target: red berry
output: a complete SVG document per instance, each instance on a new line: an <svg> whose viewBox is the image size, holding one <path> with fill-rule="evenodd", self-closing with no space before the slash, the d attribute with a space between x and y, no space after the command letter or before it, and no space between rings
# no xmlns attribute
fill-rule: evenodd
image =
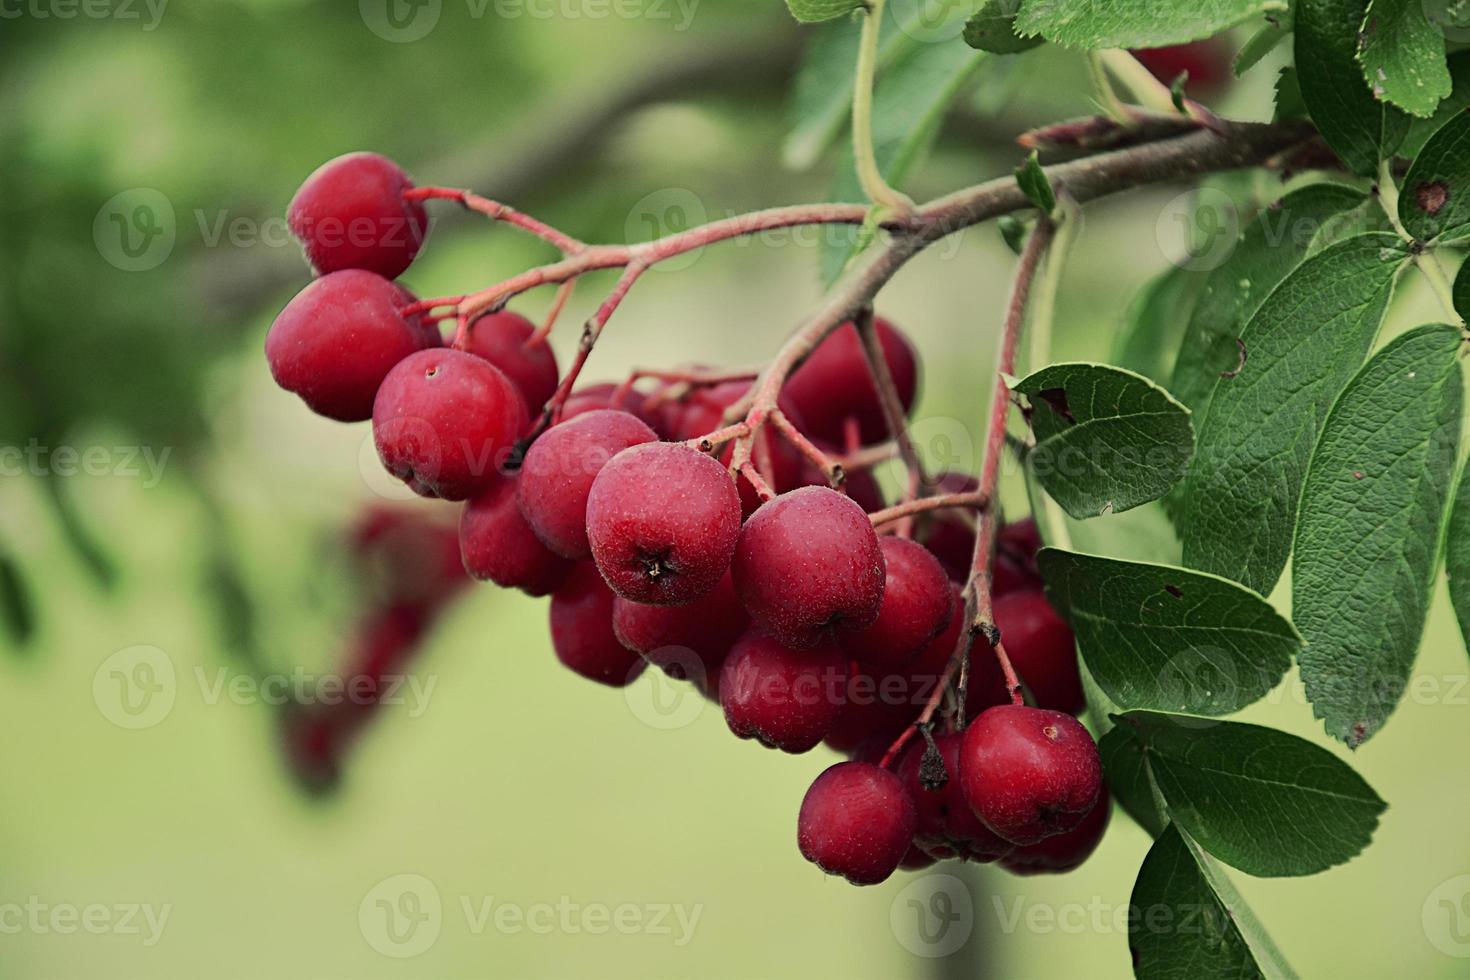
<svg viewBox="0 0 1470 980"><path fill-rule="evenodd" d="M856 885L878 884L890 876L905 858L914 834L916 818L915 805L898 777L874 764L852 761L835 764L816 778L803 799L798 818L798 845L803 856L829 874L839 875Z"/></svg>
<svg viewBox="0 0 1470 980"><path fill-rule="evenodd" d="M1231 77L1231 49L1219 37L1189 43L1159 48L1133 50L1132 54L1157 78L1167 85L1172 85L1183 73L1188 72L1187 91L1195 95L1212 93L1224 87Z"/></svg>
<svg viewBox="0 0 1470 980"><path fill-rule="evenodd" d="M624 598L651 605L676 605L692 601L710 592L728 570L740 530L741 508L734 482L725 467L711 457L681 443L648 443L623 450L600 469L589 492L586 510L586 532L594 559L612 589Z"/></svg>
<svg viewBox="0 0 1470 980"><path fill-rule="evenodd" d="M975 534L973 522L967 522L958 513L951 511L939 511L919 517L916 538L935 555L952 580L964 582L968 577L973 557ZM977 478L968 474L956 472L946 472L935 478L933 490L938 494L971 492L978 489L979 483Z"/></svg>
<svg viewBox="0 0 1470 980"><path fill-rule="evenodd" d="M474 578L491 582L502 587L518 589L532 596L544 596L556 590L571 570L574 563L551 552L535 537L520 511L515 499L516 476L511 474L465 504L459 523L459 546L464 568Z"/></svg>
<svg viewBox="0 0 1470 980"><path fill-rule="evenodd" d="M522 394L530 417L536 417L555 392L559 381L559 374L554 352L544 339L530 342L537 329L528 319L514 312L504 311L481 316L471 324L468 335L467 351L492 363L504 373Z"/></svg>
<svg viewBox="0 0 1470 980"><path fill-rule="evenodd" d="M680 441L699 438L724 426L724 411L749 392L750 383L741 381L725 383L693 391L674 407L678 410L669 415L667 425L670 439ZM755 435L752 459L776 492L780 493L806 484L825 484L826 477L817 473L787 440L776 436L768 426ZM742 476L737 482L744 517L752 514L763 502L749 481ZM722 450L718 460L728 466L735 448L733 441ZM801 424L795 409L783 400L782 409L800 428ZM811 480L804 479L807 469L817 476Z"/></svg>
<svg viewBox="0 0 1470 980"><path fill-rule="evenodd" d="M872 381L860 338L854 325L849 322L840 327L817 347L802 365L790 376L782 390L803 418L808 435L842 446L846 444L847 419L856 419L863 444L878 443L889 436L882 406ZM878 317L875 322L883 351L905 410L912 408L917 388L917 359L911 343L888 321Z"/></svg>
<svg viewBox="0 0 1470 980"><path fill-rule="evenodd" d="M865 629L844 634L841 641L844 651L851 657L877 666L895 669L908 665L926 645L947 628L952 618L952 594L949 581L937 560L921 545L903 538L885 537L880 540L886 571L884 591L879 614L875 622Z"/></svg>
<svg viewBox="0 0 1470 980"><path fill-rule="evenodd" d="M842 710L843 692L847 677L847 662L834 645L796 651L758 630L751 630L737 642L723 665L719 687L722 706L730 729L741 738L754 738L763 745L792 753L802 753L814 748L833 727Z"/></svg>
<svg viewBox="0 0 1470 980"><path fill-rule="evenodd" d="M754 621L784 643L798 648L832 641L838 629L864 629L876 621L882 602L885 571L883 553L866 513L848 497L829 488L803 487L764 503L747 521L739 536L733 566L736 588Z"/></svg>
<svg viewBox="0 0 1470 980"><path fill-rule="evenodd" d="M516 499L532 531L548 548L564 557L580 560L593 555L587 532L587 505L591 487L601 469L611 458L630 446L658 441L655 432L628 412L598 409L561 423L544 432L527 451L520 472Z"/></svg>
<svg viewBox="0 0 1470 980"><path fill-rule="evenodd" d="M963 792L974 811L997 834L1018 845L1028 845L1078 827L1096 802L1102 786L1102 772L1098 749L1087 731L1072 715L1014 704L989 708L968 726L961 748L960 775Z"/></svg>
<svg viewBox="0 0 1470 980"><path fill-rule="evenodd" d="M727 572L710 593L690 603L679 606L649 606L619 598L614 602L613 625L619 640L628 648L640 653L651 663L670 673L693 679L710 697L717 697L721 667L734 644L749 627L749 618L735 592L731 575Z"/></svg>
<svg viewBox="0 0 1470 980"><path fill-rule="evenodd" d="M499 470L526 424L526 411L520 393L496 367L481 359L453 349L423 350L404 359L388 374L378 392L372 416L375 443L385 468L422 496L462 501L486 490L499 478Z"/></svg>
<svg viewBox="0 0 1470 980"><path fill-rule="evenodd" d="M458 536L453 527L438 518L407 507L377 504L366 506L347 533L355 567L366 587L362 591L376 602L386 605L401 604L429 611L451 600L468 581L460 557Z"/></svg>
<svg viewBox="0 0 1470 980"><path fill-rule="evenodd" d="M1100 793L1097 802L1081 823L1071 831L1049 837L1035 844L1014 849L1000 860L1000 866L1018 875L1065 873L1081 865L1093 853L1105 834L1110 818L1111 807L1109 795L1105 786Z"/></svg>
<svg viewBox="0 0 1470 980"><path fill-rule="evenodd" d="M423 203L403 200L403 193L414 186L401 168L389 159L374 153L356 152L327 161L304 181L288 208L288 227L303 245L309 262L320 275L344 269L365 269L392 280L410 266L423 241L428 223Z"/></svg>
<svg viewBox="0 0 1470 980"><path fill-rule="evenodd" d="M934 736L940 765L935 772L924 765L929 746L922 740L913 740L905 750L896 771L915 803L917 817L914 841L927 853L938 858L957 857L983 863L992 861L1012 850L1014 845L998 836L981 822L964 798L960 779L962 735L955 733L942 733Z"/></svg>
<svg viewBox="0 0 1470 980"><path fill-rule="evenodd" d="M274 321L266 338L265 353L274 379L283 388L300 396L315 413L341 421L362 421L371 417L375 395L389 370L412 353L441 344L438 329L424 324L420 316L403 317L398 310L416 301L406 289L372 272L344 270L311 282L291 300Z"/></svg>
<svg viewBox="0 0 1470 980"><path fill-rule="evenodd" d="M1003 595L994 600L993 617L1010 660L1039 707L1078 714L1086 707L1072 631L1039 590L1024 590Z"/></svg>
<svg viewBox="0 0 1470 980"><path fill-rule="evenodd" d="M584 677L614 687L626 686L640 675L646 664L643 658L622 645L614 633L612 622L614 596L591 562L579 562L573 569L568 578L552 597L549 614L552 642L557 657L568 668Z"/></svg>
<svg viewBox="0 0 1470 980"><path fill-rule="evenodd" d="M604 382L583 387L573 392L564 403L560 419L562 423L592 411L609 409L621 411L634 415L660 435L665 434L661 427L664 423L663 413L657 410L651 411L645 409L646 398L643 394L631 388L621 390L619 385Z"/></svg>

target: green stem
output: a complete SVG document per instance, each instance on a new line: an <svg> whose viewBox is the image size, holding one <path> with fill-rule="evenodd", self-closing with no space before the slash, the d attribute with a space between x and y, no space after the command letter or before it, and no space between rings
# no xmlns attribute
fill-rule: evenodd
<svg viewBox="0 0 1470 980"><path fill-rule="evenodd" d="M885 0L869 0L865 11L855 76L852 112L853 149L856 171L865 195L875 204L906 212L912 209L914 203L887 184L877 164L872 137L873 92L879 43Z"/></svg>
<svg viewBox="0 0 1470 980"><path fill-rule="evenodd" d="M1133 124L1133 120L1127 109L1118 96L1105 70L1103 61L1099 53L1094 51L1087 54L1087 61L1095 98L1102 110L1113 120L1123 126L1130 128ZM1171 102L1170 110L1174 109Z"/></svg>
<svg viewBox="0 0 1470 980"><path fill-rule="evenodd" d="M1399 193L1391 172L1391 161L1386 160L1381 163L1375 191L1380 206L1396 234L1406 243L1413 244L1414 238L1403 225L1399 217L1398 207Z"/></svg>
<svg viewBox="0 0 1470 980"><path fill-rule="evenodd" d="M1095 52L1100 71L1103 66L1115 76L1138 103L1147 109L1167 115L1176 115L1179 111L1175 105L1170 87L1159 80L1128 51L1119 48Z"/></svg>
<svg viewBox="0 0 1470 980"><path fill-rule="evenodd" d="M1453 322L1463 325L1464 319L1457 310L1454 303L1452 286L1446 273L1432 250L1426 249L1415 256L1414 263L1426 280Z"/></svg>

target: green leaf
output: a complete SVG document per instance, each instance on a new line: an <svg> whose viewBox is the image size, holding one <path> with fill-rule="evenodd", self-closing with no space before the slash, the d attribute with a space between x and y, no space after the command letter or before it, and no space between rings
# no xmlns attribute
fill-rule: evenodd
<svg viewBox="0 0 1470 980"><path fill-rule="evenodd" d="M1377 100L1364 80L1357 59L1358 30L1365 20L1367 0L1297 0L1294 10L1294 39L1295 63L1302 96L1322 136L1351 170L1364 176L1376 175L1380 161L1392 155L1408 128L1408 118L1401 110Z"/></svg>
<svg viewBox="0 0 1470 980"><path fill-rule="evenodd" d="M852 100L857 52L862 25L858 19L845 19L813 30L793 82L787 112L789 129L781 150L783 164L791 169L806 170L821 158L823 152L843 130L848 120ZM892 43L893 33L885 29L878 63L882 68L884 42ZM907 40L906 35L899 33L898 38Z"/></svg>
<svg viewBox="0 0 1470 980"><path fill-rule="evenodd" d="M1276 15L1254 33L1241 48L1237 54L1232 67L1233 73L1237 78L1245 74L1291 34L1290 12L1286 11Z"/></svg>
<svg viewBox="0 0 1470 980"><path fill-rule="evenodd" d="M1467 319L1467 312L1470 312L1470 261L1462 263L1452 284L1452 302L1455 310L1462 319Z"/></svg>
<svg viewBox="0 0 1470 980"><path fill-rule="evenodd" d="M1173 395L1195 412L1197 424L1203 424L1212 394L1223 372L1238 369L1240 354L1237 339L1266 296L1324 238L1332 240L1349 221L1332 219L1365 203L1365 194L1341 184L1319 183L1293 191L1252 219L1223 263L1211 270L1183 335L1169 388Z"/></svg>
<svg viewBox="0 0 1470 980"><path fill-rule="evenodd" d="M1316 873L1353 858L1370 842L1385 804L1353 769L1330 752L1307 741L1271 728L1134 710L1116 720L1131 726L1144 747L1144 756L1172 819L1210 854L1247 873L1262 877L1296 876Z"/></svg>
<svg viewBox="0 0 1470 980"><path fill-rule="evenodd" d="M1445 37L1438 27L1430 23L1425 13L1425 0L1370 0L1360 37L1359 59L1365 79L1376 96L1416 116L1427 117L1433 114L1439 102L1451 93L1452 81L1446 62Z"/></svg>
<svg viewBox="0 0 1470 980"><path fill-rule="evenodd" d="M1130 817L1155 839L1162 834L1169 821L1157 803L1147 770L1142 747L1129 726L1114 726L1107 730L1098 741L1098 747L1108 788L1113 797Z"/></svg>
<svg viewBox="0 0 1470 980"><path fill-rule="evenodd" d="M1438 547L1458 451L1464 396L1458 353L1461 341L1459 329L1437 325L1418 328L1394 340L1366 364L1342 393L1325 422L1303 488L1293 560L1293 617L1306 643L1299 662L1308 697L1328 733L1355 748L1380 728L1407 686L1423 630L1437 568Z"/></svg>
<svg viewBox="0 0 1470 980"><path fill-rule="evenodd" d="M1189 3L1160 3L1149 0L1023 0L1015 26L1020 35L1040 35L1059 44L1088 49L1123 47L1144 48L1172 45L1205 38L1265 12L1287 10L1287 0L1193 0Z"/></svg>
<svg viewBox="0 0 1470 980"><path fill-rule="evenodd" d="M1184 266L1172 266L1144 286L1135 297L1116 336L1109 362L1164 384L1168 383L1184 333L1205 285L1205 275Z"/></svg>
<svg viewBox="0 0 1470 980"><path fill-rule="evenodd" d="M1200 432L1196 457L1185 485L1181 519L1184 564L1232 578L1267 596L1285 565L1290 550L1300 488L1320 425L1337 395L1360 366L1380 328L1406 248L1396 236L1370 232L1339 242L1303 262L1269 294L1242 331L1243 365L1233 377L1219 379Z"/></svg>
<svg viewBox="0 0 1470 980"><path fill-rule="evenodd" d="M1451 601L1466 644L1470 647L1470 468L1465 468L1461 476L1447 527L1446 540L1446 571Z"/></svg>
<svg viewBox="0 0 1470 980"><path fill-rule="evenodd" d="M1426 242L1439 238L1453 239L1463 237L1470 222L1470 113L1462 112L1451 119L1429 139L1411 165L1404 179L1398 205L1399 217L1407 231L1419 241Z"/></svg>
<svg viewBox="0 0 1470 980"><path fill-rule="evenodd" d="M983 0L979 10L966 22L963 33L964 40L970 47L997 54L1014 54L1024 52L1045 42L1042 37L1023 37L1017 34L1015 27L1016 14L1021 5L1021 0Z"/></svg>
<svg viewBox="0 0 1470 980"><path fill-rule="evenodd" d="M1234 913L1216 893L1178 828L1171 823L1159 836L1144 859L1130 897L1129 922L1129 947L1137 980L1240 980L1265 976L1236 924Z"/></svg>
<svg viewBox="0 0 1470 980"><path fill-rule="evenodd" d="M1028 401L1026 417L1036 440L1027 460L1044 488L1071 516L1080 519L1127 510L1163 496L1185 473L1195 445L1189 411L1147 378L1112 366L1084 363L1051 365L1012 385Z"/></svg>
<svg viewBox="0 0 1470 980"><path fill-rule="evenodd" d="M0 553L0 619L11 639L17 646L25 645L33 637L36 626L36 615L32 593L23 571L10 554Z"/></svg>
<svg viewBox="0 0 1470 980"><path fill-rule="evenodd" d="M1294 65L1281 67L1274 88L1274 105L1273 120L1277 122L1298 119L1306 119L1310 116L1301 88L1300 79Z"/></svg>
<svg viewBox="0 0 1470 980"><path fill-rule="evenodd" d="M803 23L818 23L834 19L865 7L863 0L786 0L788 9L797 21Z"/></svg>
<svg viewBox="0 0 1470 980"><path fill-rule="evenodd" d="M929 149L947 110L987 56L958 43L918 46L905 49L887 70L879 74L875 90L872 123L875 153L880 171L891 186L900 187L914 165ZM822 253L823 282L830 284L837 279L848 262L866 243L861 235L854 241L837 236L825 238ZM838 202L864 199L849 147L840 162L831 199Z"/></svg>
<svg viewBox="0 0 1470 980"><path fill-rule="evenodd" d="M1039 153L1033 150L1022 165L1014 170L1018 185L1029 201L1040 210L1043 215L1049 215L1056 207L1056 198L1048 178L1039 162Z"/></svg>
<svg viewBox="0 0 1470 980"><path fill-rule="evenodd" d="M1260 596L1227 579L1171 566L1131 562L1046 548L1037 557L1049 600L1070 622L1082 656L1098 686L1119 706L1214 715L1232 713L1256 701L1280 683L1301 643L1294 628Z"/></svg>
<svg viewBox="0 0 1470 980"><path fill-rule="evenodd" d="M1470 51L1459 51L1449 56L1447 64L1452 81L1451 93L1442 101L1430 118L1411 118L1408 132L1398 150L1399 155L1411 160L1416 158L1428 139L1447 122L1470 106Z"/></svg>

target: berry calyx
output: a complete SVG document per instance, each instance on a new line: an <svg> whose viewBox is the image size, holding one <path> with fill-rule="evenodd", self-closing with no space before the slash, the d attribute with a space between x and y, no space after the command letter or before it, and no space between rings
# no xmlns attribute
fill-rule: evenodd
<svg viewBox="0 0 1470 980"><path fill-rule="evenodd" d="M502 587L518 589L532 596L543 596L555 591L566 578L575 563L551 552L536 538L521 513L515 499L517 475L508 474L485 492L467 502L461 514L459 529L459 547L465 571L478 580L489 581Z"/></svg>
<svg viewBox="0 0 1470 980"><path fill-rule="evenodd" d="M518 505L535 535L553 552L576 561L592 557L592 551L587 532L587 506L591 488L599 472L613 456L634 445L657 442L657 435L645 424L627 412L599 408L547 429L531 446L522 462L517 492Z"/></svg>
<svg viewBox="0 0 1470 980"><path fill-rule="evenodd" d="M966 728L960 754L961 783L966 800L984 823L1003 838L1017 845L1029 845L1077 827L1092 809L1102 788L1102 770L1098 750L1089 733L1073 716L1061 712L1016 705L1003 705L987 709Z"/></svg>
<svg viewBox="0 0 1470 980"><path fill-rule="evenodd" d="M941 733L934 736L937 758L923 740L914 740L905 750L896 771L916 806L915 842L925 853L937 858L960 858L982 863L993 861L1012 850L1014 845L997 835L978 818L965 799L961 785L961 750L962 736L958 733Z"/></svg>
<svg viewBox="0 0 1470 980"><path fill-rule="evenodd" d="M589 491L586 512L586 532L593 557L608 584L619 596L648 605L675 605L695 600L711 591L728 570L740 531L741 503L735 484L725 467L711 457L681 443L652 443L633 446L617 454L599 471Z"/></svg>
<svg viewBox="0 0 1470 980"><path fill-rule="evenodd" d="M400 361L384 379L376 397L372 417L375 444L384 467L421 496L463 501L488 489L499 477L499 470L526 424L526 410L519 392L501 372L487 361L453 349L422 350Z"/></svg>
<svg viewBox="0 0 1470 980"><path fill-rule="evenodd" d="M737 591L754 621L783 643L795 647L809 647L834 640L839 629L860 630L873 624L881 609L885 571L884 556L867 514L847 496L826 487L801 487L764 503L746 522L740 533L732 566Z"/></svg>
<svg viewBox="0 0 1470 980"><path fill-rule="evenodd" d="M841 641L844 651L853 658L876 666L893 669L901 668L912 662L919 652L950 625L953 599L949 581L939 561L921 545L907 539L886 536L880 540L886 572L883 596L878 617L870 627L844 634Z"/></svg>
<svg viewBox="0 0 1470 980"><path fill-rule="evenodd" d="M805 794L798 816L798 846L803 856L829 874L839 875L855 885L869 885L883 882L901 865L911 846L916 820L915 805L898 776L870 763L851 761L838 763L820 774Z"/></svg>
<svg viewBox="0 0 1470 980"><path fill-rule="evenodd" d="M1033 697L1038 707L1079 714L1086 706L1072 631L1039 590L1028 589L1001 595L993 603L993 617L1013 666Z"/></svg>
<svg viewBox="0 0 1470 980"><path fill-rule="evenodd" d="M614 595L591 562L578 562L562 586L553 593L549 613L550 628L554 650L561 663L579 675L611 687L623 687L635 680L646 666L645 659L621 645L612 627Z"/></svg>
<svg viewBox="0 0 1470 980"><path fill-rule="evenodd" d="M423 204L402 196L414 186L404 171L394 162L376 153L356 152L335 158L322 165L305 180L288 206L288 227L302 244L312 268L321 275L345 269L362 269L392 280L409 267L422 245L428 224Z"/></svg>
<svg viewBox="0 0 1470 980"><path fill-rule="evenodd" d="M1084 863L1096 849L1104 835L1110 820L1111 806L1109 794L1104 786L1095 805L1079 825L1070 831L1049 837L1033 845L1015 848L999 860L1001 866L1017 875L1058 874L1072 870Z"/></svg>
<svg viewBox="0 0 1470 980"><path fill-rule="evenodd" d="M511 311L501 311L480 316L470 324L466 347L467 351L492 363L506 375L522 394L530 416L534 418L553 395L559 382L559 372L552 347L543 339L532 342L537 328L527 318Z"/></svg>
<svg viewBox="0 0 1470 980"><path fill-rule="evenodd" d="M764 746L800 754L813 748L830 732L841 712L848 665L838 648L829 645L807 650L794 650L755 628L737 642L724 663L719 684L721 702L728 726L740 738L753 738Z"/></svg>
<svg viewBox="0 0 1470 980"><path fill-rule="evenodd" d="M315 413L340 421L362 421L371 418L375 396L386 375L403 359L416 352L442 344L438 330L417 316L404 317L398 311L416 300L406 289L370 271L342 270L313 281L297 294L275 319L266 337L265 354L273 377L279 386L298 395Z"/></svg>
<svg viewBox="0 0 1470 980"><path fill-rule="evenodd" d="M855 325L848 322L829 335L790 376L782 391L799 413L810 436L838 445L846 445L848 420L855 421L863 444L874 444L889 437L881 400L873 383L862 344ZM874 322L884 355L905 411L913 406L918 384L917 356L910 342L893 324L879 316Z"/></svg>

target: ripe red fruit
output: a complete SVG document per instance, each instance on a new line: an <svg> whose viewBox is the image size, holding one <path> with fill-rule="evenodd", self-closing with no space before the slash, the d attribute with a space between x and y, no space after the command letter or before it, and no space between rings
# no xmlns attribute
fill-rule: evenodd
<svg viewBox="0 0 1470 980"><path fill-rule="evenodd" d="M1070 831L1049 837L1035 844L1014 849L1000 860L1000 865L1015 874L1022 875L1063 873L1075 869L1089 858L1104 836L1109 823L1111 810L1109 795L1105 786L1100 793L1097 803L1078 826Z"/></svg>
<svg viewBox="0 0 1470 980"><path fill-rule="evenodd" d="M527 451L520 472L516 497L521 510L536 536L555 553L576 560L591 558L592 552L587 532L587 505L591 487L601 469L611 458L630 446L658 441L655 432L628 412L598 409L561 423L544 432Z"/></svg>
<svg viewBox="0 0 1470 980"><path fill-rule="evenodd" d="M559 373L554 352L545 339L529 343L537 328L526 318L509 310L480 316L471 323L468 335L467 351L492 363L504 373L522 394L530 417L535 419L556 390L559 380Z"/></svg>
<svg viewBox="0 0 1470 980"><path fill-rule="evenodd" d="M833 765L816 778L802 801L798 821L798 845L803 856L829 874L836 874L857 885L877 884L890 877L907 855L916 825L915 804L897 776L871 763L849 761Z"/></svg>
<svg viewBox="0 0 1470 980"><path fill-rule="evenodd" d="M1232 56L1231 48L1221 39L1213 38L1189 43L1159 48L1133 50L1132 54L1157 78L1166 85L1171 85L1183 72L1188 72L1187 91L1193 95L1209 94L1223 88L1231 76L1230 64Z"/></svg>
<svg viewBox="0 0 1470 980"><path fill-rule="evenodd" d="M964 798L960 777L962 736L958 733L942 733L933 736L943 770L926 772L924 763L929 745L920 739L911 740L895 770L916 805L915 843L926 853L937 858L957 857L982 863L992 861L1012 850L1014 845L998 836L981 822ZM932 780L940 777L943 782L931 789Z"/></svg>
<svg viewBox="0 0 1470 980"><path fill-rule="evenodd" d="M740 738L753 738L765 746L793 753L803 753L815 747L832 728L841 712L848 663L834 645L796 651L754 628L736 643L723 666L719 685L721 701L729 728Z"/></svg>
<svg viewBox="0 0 1470 980"><path fill-rule="evenodd" d="M464 568L474 578L508 588L515 588L533 596L544 596L556 590L572 569L573 562L554 554L537 539L521 514L515 498L516 475L510 474L492 486L489 490L467 502L461 514L459 529L459 546Z"/></svg>
<svg viewBox="0 0 1470 980"><path fill-rule="evenodd" d="M347 540L363 596L371 602L385 606L405 606L431 613L451 601L469 582L461 562L458 535L453 526L416 508L394 505L370 504L360 512L348 530Z"/></svg>
<svg viewBox="0 0 1470 980"><path fill-rule="evenodd" d="M1043 545L1039 530L1033 518L1004 524L998 533L993 571L993 595L998 596L1014 591L1040 588L1042 584L1036 561L1037 554Z"/></svg>
<svg viewBox="0 0 1470 980"><path fill-rule="evenodd" d="M616 637L612 624L614 596L591 562L578 562L564 583L552 596L549 613L551 636L556 655L565 666L582 676L613 687L626 686L640 675L647 664L642 657L623 646Z"/></svg>
<svg viewBox="0 0 1470 980"><path fill-rule="evenodd" d="M861 340L854 325L849 322L840 327L817 347L807 359L790 377L782 390L800 414L809 435L842 446L846 444L847 419L856 419L863 444L881 443L889 435L880 400L871 378ZM915 351L905 336L887 320L878 317L875 321L881 346L905 410L911 409L916 394L918 370Z"/></svg>
<svg viewBox="0 0 1470 980"><path fill-rule="evenodd" d="M919 652L949 625L952 617L952 595L949 580L937 560L921 545L903 538L885 537L879 540L886 567L885 587L879 614L875 622L863 630L845 633L840 643L848 655L863 662L891 669L901 668L912 662Z"/></svg>
<svg viewBox="0 0 1470 980"><path fill-rule="evenodd" d="M1039 590L1028 589L1002 595L994 601L993 616L1004 646L1019 676L1031 693L1038 707L1079 714L1086 706L1075 649L1073 633Z"/></svg>
<svg viewBox="0 0 1470 980"><path fill-rule="evenodd" d="M961 783L966 800L985 824L1002 837L1018 845L1028 845L1078 827L1096 802L1103 783L1099 752L1089 733L1074 717L1060 712L1015 705L1002 705L985 710L965 731L960 755Z"/></svg>
<svg viewBox="0 0 1470 980"><path fill-rule="evenodd" d="M403 200L403 193L414 186L399 165L378 154L357 151L326 162L306 179L288 206L288 227L303 245L309 262L320 275L344 269L365 269L392 280L411 265L423 241L428 222L423 203Z"/></svg>
<svg viewBox="0 0 1470 980"><path fill-rule="evenodd" d="M315 413L341 421L362 421L371 417L375 395L389 370L412 353L442 344L437 328L424 324L420 316L403 317L398 310L416 301L406 289L372 272L345 269L313 281L292 299L274 321L266 338L265 351L273 378L283 388L300 396Z"/></svg>
<svg viewBox="0 0 1470 980"><path fill-rule="evenodd" d="M808 647L833 640L838 629L862 629L874 624L881 606L885 571L883 553L868 517L856 503L834 489L805 486L767 501L748 519L740 533L732 566L737 590L752 619L785 644L795 647Z"/></svg>
<svg viewBox="0 0 1470 980"><path fill-rule="evenodd" d="M499 478L499 469L526 425L526 411L520 393L496 367L481 359L453 349L423 350L404 359L386 376L379 390L372 415L375 444L385 468L420 495L461 501L485 491Z"/></svg>
<svg viewBox="0 0 1470 980"><path fill-rule="evenodd" d="M661 437L665 435L663 413L657 410L651 411L645 409L646 396L631 387L619 393L620 386L605 382L586 386L573 391L564 404L560 419L562 423L592 411L609 409L621 411L634 415L655 431Z"/></svg>
<svg viewBox="0 0 1470 980"><path fill-rule="evenodd" d="M692 601L710 592L728 570L740 530L741 506L734 482L725 467L711 457L681 443L652 443L633 446L617 454L598 472L589 492L586 510L586 532L594 559L611 588L624 598L651 605L676 605Z"/></svg>
<svg viewBox="0 0 1470 980"><path fill-rule="evenodd" d="M694 680L709 696L717 698L721 668L734 643L744 634L749 625L749 618L735 592L731 575L727 572L710 593L690 603L679 606L648 606L617 597L614 604L613 621L615 633L623 644L666 672Z"/></svg>

